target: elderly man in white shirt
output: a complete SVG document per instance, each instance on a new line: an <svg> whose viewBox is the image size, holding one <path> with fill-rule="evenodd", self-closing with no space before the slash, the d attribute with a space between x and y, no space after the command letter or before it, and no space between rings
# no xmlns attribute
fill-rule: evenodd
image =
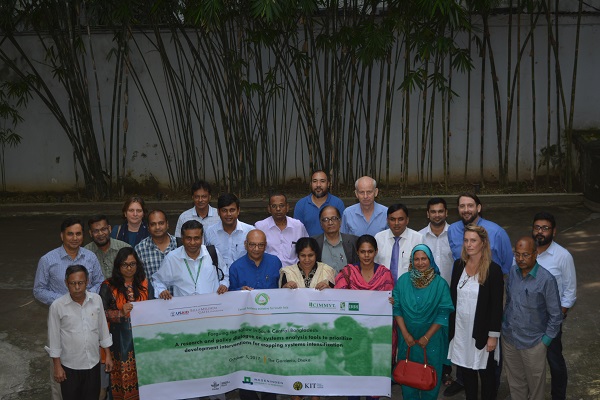
<svg viewBox="0 0 600 400"><path fill-rule="evenodd" d="M109 332L101 298L98 294L86 291L89 278L89 273L83 265L72 265L67 268L65 275L65 283L69 292L55 300L50 306L48 321L48 344L45 348L49 355L53 359L54 369L54 380L60 384L63 400L98 400L100 392L100 353L97 347L108 349L112 344L112 339ZM106 351L105 371L109 373L114 365L109 351Z"/></svg>
<svg viewBox="0 0 600 400"><path fill-rule="evenodd" d="M410 254L413 248L418 244L422 244L423 240L421 234L407 227L409 222L408 209L404 204L397 203L388 207L387 214L387 221L389 228L375 235L378 247L378 252L375 258L375 262L383 265L389 268L392 274L395 283L402 274L408 272L408 268L410 261Z"/></svg>

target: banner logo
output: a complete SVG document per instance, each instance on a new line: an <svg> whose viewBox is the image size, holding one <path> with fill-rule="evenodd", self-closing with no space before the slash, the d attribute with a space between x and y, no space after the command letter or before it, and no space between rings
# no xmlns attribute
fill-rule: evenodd
<svg viewBox="0 0 600 400"><path fill-rule="evenodd" d="M264 306L267 305L270 299L268 295L265 293L259 293L255 298L255 303L260 306Z"/></svg>
<svg viewBox="0 0 600 400"><path fill-rule="evenodd" d="M359 303L348 303L348 310L351 311L359 311Z"/></svg>

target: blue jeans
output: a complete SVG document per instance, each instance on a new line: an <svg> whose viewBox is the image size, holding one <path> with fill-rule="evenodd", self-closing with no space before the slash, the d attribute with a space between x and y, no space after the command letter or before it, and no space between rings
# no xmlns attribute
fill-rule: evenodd
<svg viewBox="0 0 600 400"><path fill-rule="evenodd" d="M566 363L562 353L562 343L561 339L562 335L562 323L560 330L557 336L552 341L550 345L547 349L547 360L549 365L551 376L551 396L553 400L562 400L566 399L567 380L568 380Z"/></svg>

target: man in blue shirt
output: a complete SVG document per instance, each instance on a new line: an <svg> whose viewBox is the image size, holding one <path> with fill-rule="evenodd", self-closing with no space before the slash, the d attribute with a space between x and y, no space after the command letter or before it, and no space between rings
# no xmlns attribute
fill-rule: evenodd
<svg viewBox="0 0 600 400"><path fill-rule="evenodd" d="M339 211L340 215L344 212L345 208L344 204L341 199L329 193L330 183L328 176L325 172L320 170L313 173L311 179L311 194L299 200L294 207L294 218L301 221L305 227L310 237L324 233L319 220L319 214L322 209L327 206L333 206Z"/></svg>
<svg viewBox="0 0 600 400"><path fill-rule="evenodd" d="M360 202L347 208L343 213L342 220L341 233L350 234L357 236L361 236L367 234L374 236L388 227L387 222L387 207L375 202L378 192L375 179L364 175L355 182L355 195Z"/></svg>
<svg viewBox="0 0 600 400"><path fill-rule="evenodd" d="M255 229L247 234L244 244L247 253L237 260L232 264L229 271L230 287L231 291L240 290L269 289L278 288L279 272L282 266L281 261L275 256L264 252L267 244L266 235L262 231Z"/></svg>
<svg viewBox="0 0 600 400"><path fill-rule="evenodd" d="M279 271L282 266L281 261L276 256L266 253L265 250L267 244L266 235L260 230L256 229L249 232L244 243L247 253L233 263L230 268L230 290L234 291L237 290L273 289L278 288L279 276ZM259 392L242 389L239 389L239 396L241 400L271 400L276 400L278 396L274 393Z"/></svg>
<svg viewBox="0 0 600 400"><path fill-rule="evenodd" d="M502 328L503 354L512 399L544 400L547 347L558 334L562 320L558 287L554 276L537 263L537 245L532 237L523 237L516 242L514 255L518 267L512 267L508 277L506 289L507 295Z"/></svg>
<svg viewBox="0 0 600 400"><path fill-rule="evenodd" d="M512 248L509 237L504 229L493 222L484 219L481 215L482 205L478 197L472 193L462 193L458 198L458 210L461 220L451 224L448 230L448 239L454 260L460 259L463 244L464 232L464 226L471 224L484 227L488 233L493 261L500 265L504 274L508 274L513 262Z"/></svg>

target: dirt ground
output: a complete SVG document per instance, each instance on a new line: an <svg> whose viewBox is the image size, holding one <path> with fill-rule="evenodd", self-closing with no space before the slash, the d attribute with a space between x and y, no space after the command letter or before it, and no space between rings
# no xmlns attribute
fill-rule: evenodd
<svg viewBox="0 0 600 400"><path fill-rule="evenodd" d="M0 284L0 400L47 400L50 396L48 386L48 358L45 352L47 307L34 300L32 293L33 280L39 258L48 251L59 246L59 225L66 215L80 215L85 222L90 215L101 212L109 214L115 224L119 222L118 215L121 204L114 203L44 204L2 205L0 211L0 242L5 243L0 260L0 271L4 278ZM600 399L600 369L597 362L600 356L600 258L596 252L600 246L600 213L587 208L582 197L575 195L550 195L482 197L485 217L498 223L506 229L513 243L519 237L529 233L532 216L541 209L551 212L557 217L559 233L556 241L570 250L575 259L578 282L577 303L563 326L564 353L569 369L568 399ZM424 205L427 198L403 198L411 211L409 227L420 230L425 224ZM265 217L263 200L243 201L241 220L252 223ZM167 210L173 231L178 213L191 206L185 202L150 203L150 208L156 207ZM509 399L507 384L504 379L500 387L499 399ZM393 399L401 398L400 387L393 386ZM391 204L393 199L379 199L383 204ZM449 222L456 220L456 213L452 211ZM233 391L227 397L234 400L237 396ZM464 399L462 392L452 399Z"/></svg>

